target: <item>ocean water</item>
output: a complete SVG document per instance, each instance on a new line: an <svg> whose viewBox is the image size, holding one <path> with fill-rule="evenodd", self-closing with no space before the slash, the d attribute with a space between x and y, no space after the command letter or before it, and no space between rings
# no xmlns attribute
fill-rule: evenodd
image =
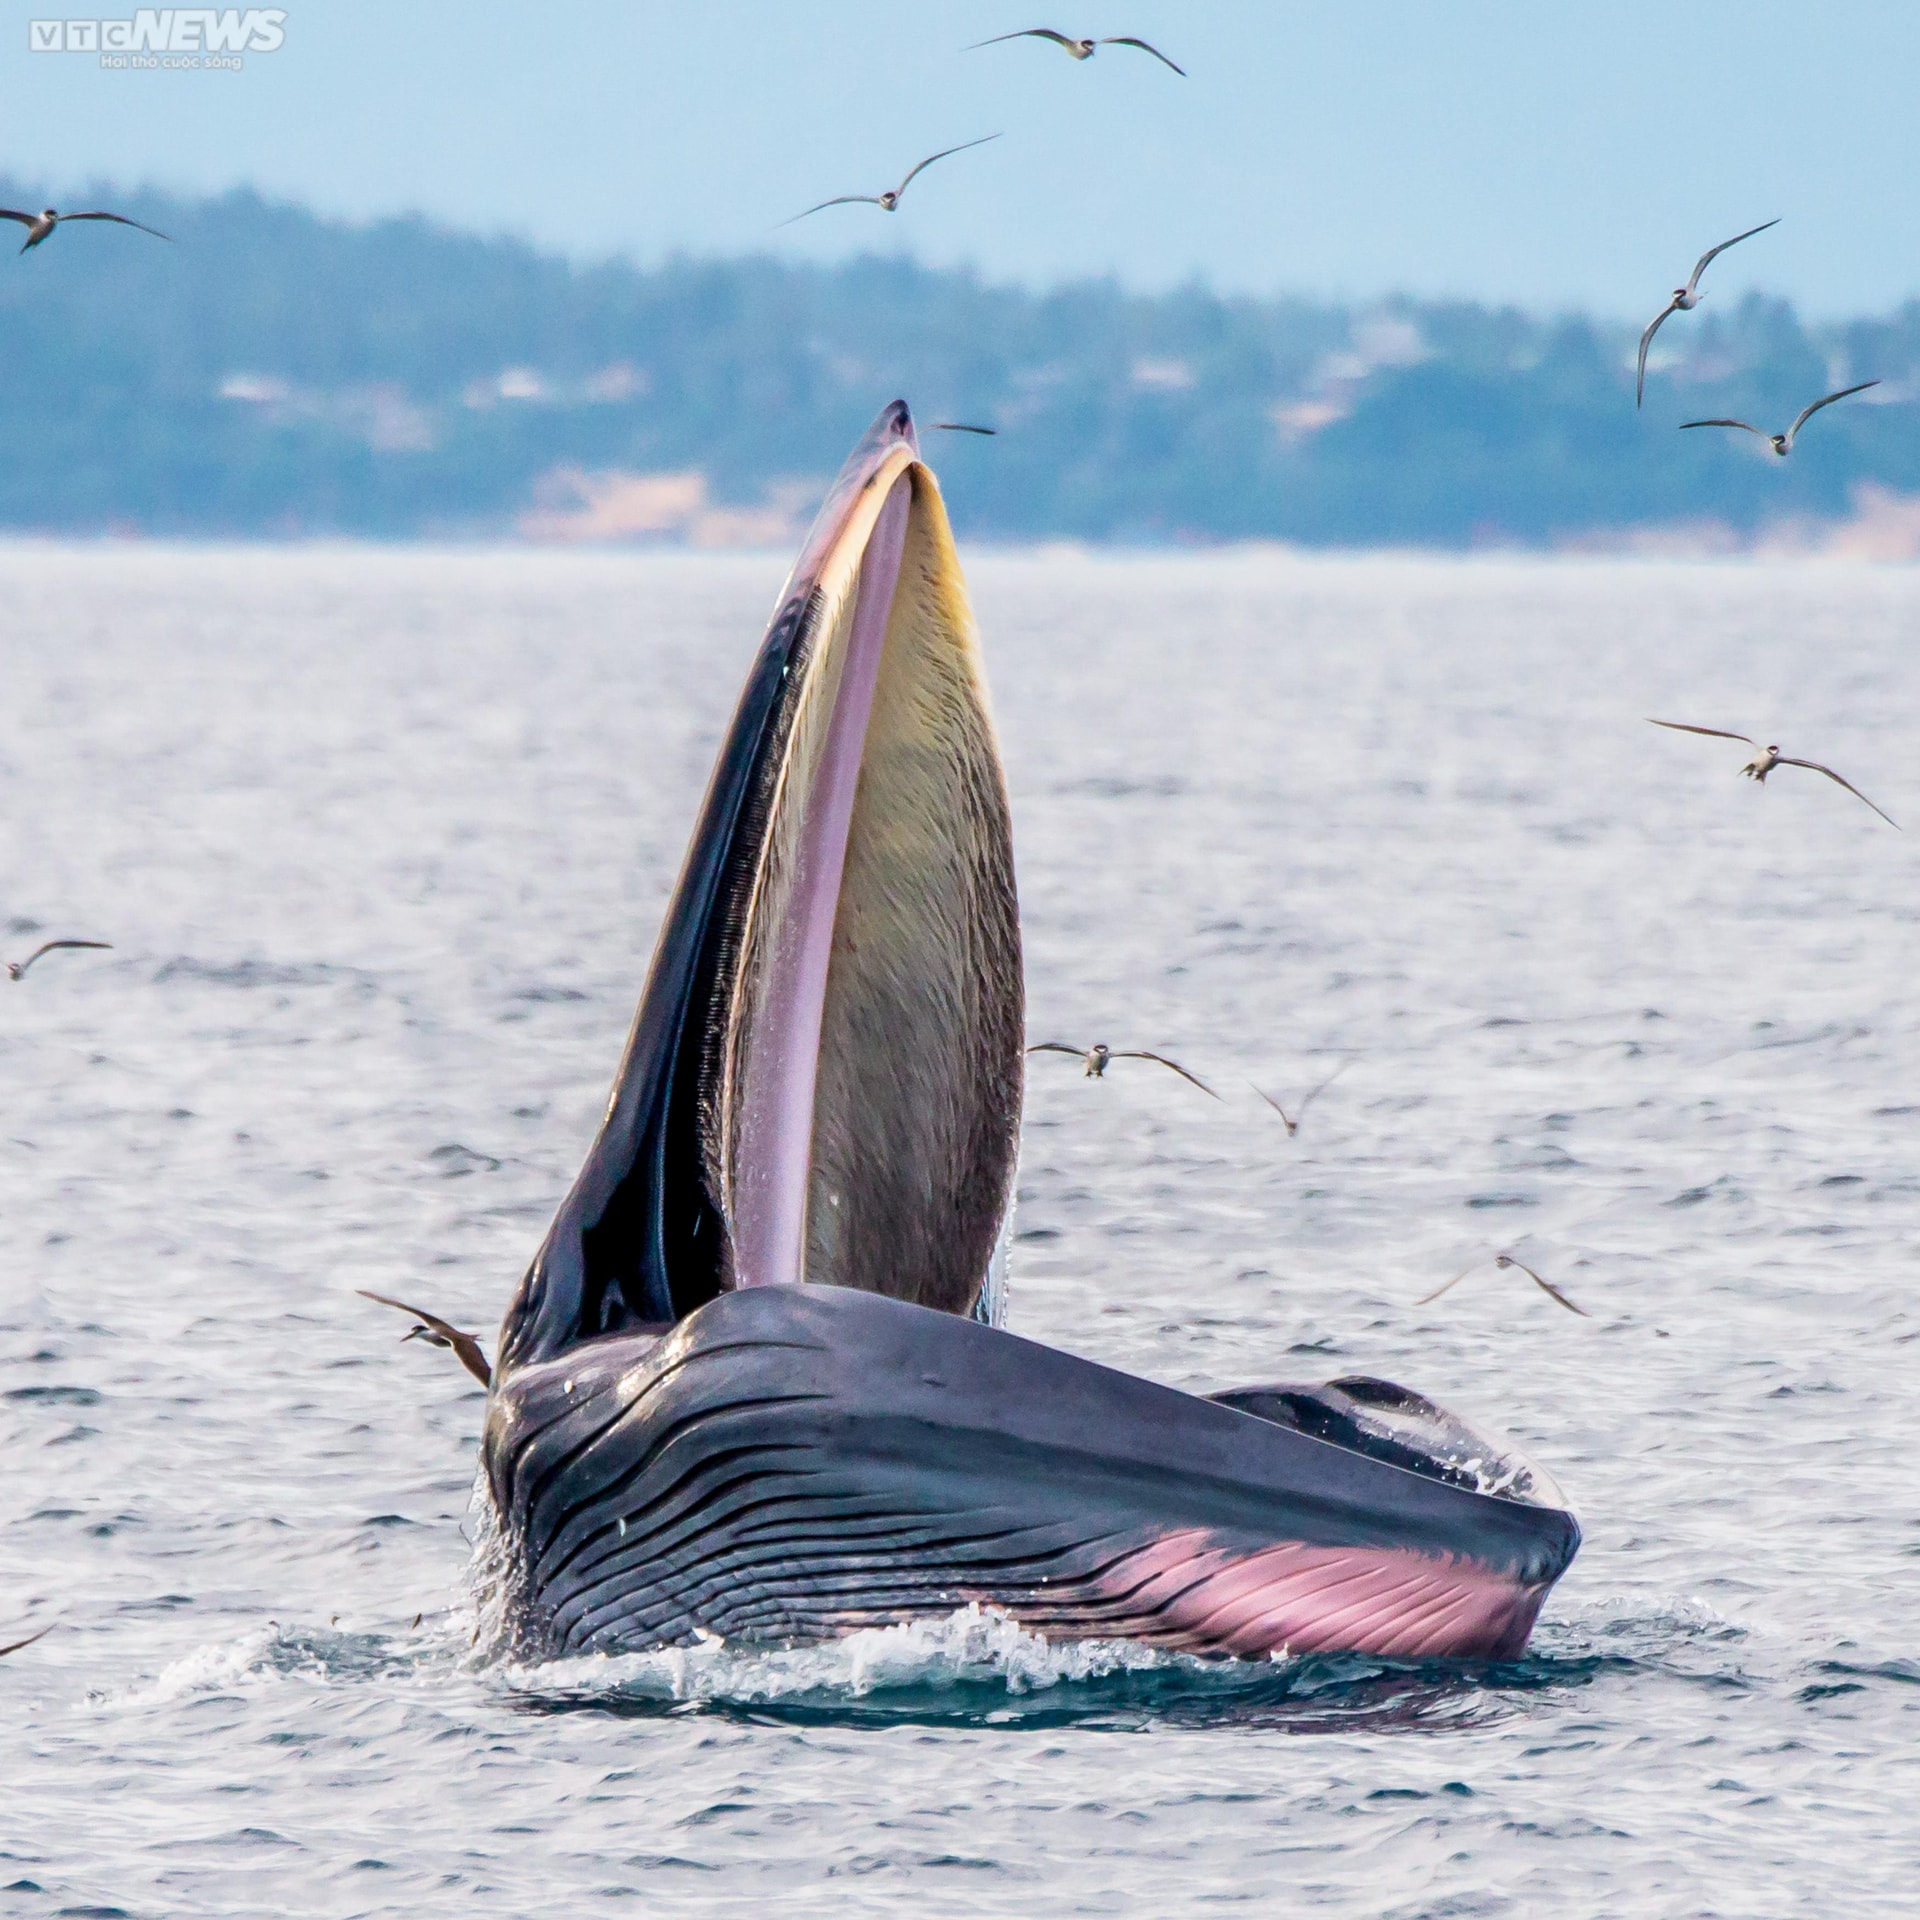
<svg viewBox="0 0 1920 1920"><path fill-rule="evenodd" d="M9 958L56 932L112 940L0 985L0 1638L59 1623L0 1667L0 1914L17 1915L922 1914L1749 1915L1900 1910L1920 1864L1920 1311L1919 572L1897 569L1231 556L970 559L1013 791L1034 1038L1161 1048L1219 1088L1216 1103L1149 1063L1032 1063L1010 1302L1014 1329L1182 1386L1384 1373L1514 1435L1558 1478L1587 1534L1523 1661L1486 1670L1327 1659L1212 1665L1115 1646L1049 1647L989 1614L776 1654L717 1647L517 1669L486 1655L469 1583L480 1392L356 1287L414 1298L489 1334L593 1130L710 757L783 571L777 558L14 546L0 551L0 918ZM1836 764L1915 833L1899 834L1816 774L1739 781L1743 748L1648 728L1648 713L1753 731ZM1414 1302L1474 1258L1512 1247L1589 1316L1488 1263L1428 1307ZM1292 1140L1249 1083L1286 1101L1350 1059Z"/></svg>

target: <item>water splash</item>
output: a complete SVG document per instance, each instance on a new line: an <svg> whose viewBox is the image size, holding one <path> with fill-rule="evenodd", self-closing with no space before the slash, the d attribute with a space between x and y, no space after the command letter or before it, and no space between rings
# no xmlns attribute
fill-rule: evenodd
<svg viewBox="0 0 1920 1920"><path fill-rule="evenodd" d="M1013 1698L1123 1674L1208 1665L1130 1642L1085 1641L1051 1642L997 1610L970 1604L943 1618L861 1629L822 1645L793 1648L733 1647L714 1634L696 1644L623 1655L589 1655L501 1667L499 1678L508 1690L538 1699L612 1697L677 1706L715 1704L751 1705L800 1700L862 1701L877 1695L948 1689L992 1689Z"/></svg>
<svg viewBox="0 0 1920 1920"><path fill-rule="evenodd" d="M858 1630L834 1642L801 1648L734 1647L714 1635L692 1646L497 1665L489 1676L502 1697L526 1712L594 1711L640 1718L708 1713L755 1723L852 1726L1077 1727L1136 1730L1164 1727L1266 1726L1280 1731L1425 1730L1482 1724L1510 1714L1529 1696L1587 1683L1604 1665L1589 1658L1485 1664L1399 1662L1360 1655L1273 1656L1256 1660L1206 1659L1125 1641L1048 1641L999 1611L971 1604L939 1619Z"/></svg>

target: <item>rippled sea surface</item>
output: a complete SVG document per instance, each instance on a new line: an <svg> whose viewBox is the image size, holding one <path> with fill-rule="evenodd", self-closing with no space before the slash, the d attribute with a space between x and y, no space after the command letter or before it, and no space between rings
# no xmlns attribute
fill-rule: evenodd
<svg viewBox="0 0 1920 1920"><path fill-rule="evenodd" d="M1920 1790L1920 771L1920 572L1868 568L1054 556L971 560L1013 791L1034 1037L1162 1048L1220 1088L1221 1103L1138 1061L1097 1082L1040 1055L1029 1086L1010 1323L1020 1332L1186 1387L1383 1373L1517 1435L1567 1490L1587 1535L1524 1660L1489 1671L1344 1660L1211 1665L1103 1646L1047 1647L991 1616L758 1657L722 1648L519 1670L477 1655L467 1577L480 1391L355 1288L402 1294L490 1332L592 1133L710 757L784 568L778 559L16 547L0 551L0 923L9 957L58 932L113 941L0 984L0 1638L59 1624L0 1665L0 1914L946 1914L1739 1915L1896 1910L1912 1890ZM1739 781L1742 747L1647 728L1647 713L1742 729L1835 763L1915 833L1898 834L1817 774ZM1583 1320L1491 1264L1426 1308L1413 1303L1476 1256L1512 1247L1589 1311ZM1248 1087L1293 1096L1351 1057L1294 1139Z"/></svg>

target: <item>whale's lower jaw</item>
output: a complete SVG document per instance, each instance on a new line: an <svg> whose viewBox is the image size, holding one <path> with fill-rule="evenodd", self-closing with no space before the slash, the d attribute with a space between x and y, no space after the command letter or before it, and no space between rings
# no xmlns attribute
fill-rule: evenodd
<svg viewBox="0 0 1920 1920"><path fill-rule="evenodd" d="M492 1397L486 1439L487 1472L509 1558L514 1640L525 1655L647 1649L712 1633L740 1643L801 1643L984 1603L1051 1637L1123 1638L1213 1655L1344 1650L1396 1657L1507 1658L1523 1649L1544 1596L1578 1548L1572 1515L1436 1481L1228 1407L1132 1378L978 1324L851 1289L778 1286L722 1295L660 1338L616 1334L510 1376Z"/></svg>
<svg viewBox="0 0 1920 1920"><path fill-rule="evenodd" d="M1199 1654L1251 1657L1280 1653L1353 1652L1389 1657L1509 1659L1524 1650L1548 1584L1527 1585L1473 1563L1390 1548L1326 1548L1295 1540L1255 1546L1197 1529L1160 1537L1121 1555L1064 1598L1048 1588L978 1594L1048 1637L1128 1639Z"/></svg>

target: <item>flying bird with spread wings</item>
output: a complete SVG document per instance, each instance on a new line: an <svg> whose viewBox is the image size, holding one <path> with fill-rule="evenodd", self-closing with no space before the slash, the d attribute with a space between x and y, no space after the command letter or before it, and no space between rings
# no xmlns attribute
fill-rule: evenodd
<svg viewBox="0 0 1920 1920"><path fill-rule="evenodd" d="M1525 1274L1540 1288L1563 1307L1581 1317L1591 1317L1587 1310L1579 1306L1557 1287L1524 1262L1517 1259L1509 1252L1501 1252L1493 1257L1493 1266L1501 1270L1516 1269ZM1437 1299L1487 1262L1483 1253L1444 1284L1415 1303L1423 1306Z"/></svg>
<svg viewBox="0 0 1920 1920"><path fill-rule="evenodd" d="M418 1323L403 1337L403 1341L418 1338L433 1346L451 1350L468 1372L484 1386L491 1387L492 1370L476 1338L427 1311L373 1291L357 1289L361 1296L412 1315Z"/></svg>
<svg viewBox="0 0 1920 1920"><path fill-rule="evenodd" d="M16 981L23 979L36 962L47 954L55 951L72 949L111 950L110 943L95 940L73 939L56 939L45 942L22 961L5 963L8 977Z"/></svg>
<svg viewBox="0 0 1920 1920"><path fill-rule="evenodd" d="M1137 36L1073 37L1049 28L1034 28L1002 34L972 45L966 50L977 50L982 47L1027 37L1039 38L1051 42L1065 51L1076 61L1083 62L1091 58L1102 44L1127 46L1146 52L1183 78L1186 72L1157 48Z"/></svg>
<svg viewBox="0 0 1920 1920"><path fill-rule="evenodd" d="M1046 1042L1027 1046L1026 1053L1059 1052L1081 1060L1084 1066L1084 1077L1104 1078L1109 1063L1121 1059L1142 1059L1152 1061L1168 1068L1214 1099L1221 1097L1208 1085L1172 1059L1149 1050L1115 1050L1102 1043L1083 1048L1059 1042Z"/></svg>
<svg viewBox="0 0 1920 1920"><path fill-rule="evenodd" d="M1755 748L1752 758L1740 769L1741 773L1763 785L1775 767L1782 764L1819 772L1844 788L1898 830L1898 823L1836 771L1824 764L1784 755L1774 743L1762 746L1751 737L1737 732L1649 718L1649 723L1668 729L1741 742Z"/></svg>
<svg viewBox="0 0 1920 1920"><path fill-rule="evenodd" d="M1784 459L1791 453L1797 436L1813 414L1837 401L1879 385L1880 381L1876 379L1857 384L1826 395L1805 407L1784 432L1769 433L1744 421L1732 418L1712 418L1682 423L1681 430L1702 427L1717 427L1744 430L1766 441L1775 455Z"/></svg>
<svg viewBox="0 0 1920 1920"><path fill-rule="evenodd" d="M783 227L830 207L846 204L873 204L888 212L896 211L902 196L915 177L939 160L1002 137L997 133L930 155L912 168L897 186L876 195L842 195L822 202L780 223Z"/></svg>
<svg viewBox="0 0 1920 1920"><path fill-rule="evenodd" d="M1636 393L1636 408L1643 401L1646 364L1650 344L1663 323L1674 313L1694 310L1701 296L1698 291L1699 282L1705 269L1719 254L1780 222L1777 218L1720 243L1699 257L1685 286L1675 289L1669 303L1646 327L1639 342Z"/></svg>
<svg viewBox="0 0 1920 1920"><path fill-rule="evenodd" d="M59 225L77 221L102 221L125 225L170 242L171 237L136 220L103 209L65 213L50 208L37 212L0 208L0 218L24 225L29 230L20 250L22 254L43 244Z"/></svg>
<svg viewBox="0 0 1920 1920"><path fill-rule="evenodd" d="M1308 1108L1316 1098L1334 1083L1352 1063L1352 1056L1342 1061L1332 1072L1302 1096L1294 1113L1290 1115L1277 1099L1256 1085L1254 1089L1282 1120L1289 1138L1295 1137Z"/></svg>

